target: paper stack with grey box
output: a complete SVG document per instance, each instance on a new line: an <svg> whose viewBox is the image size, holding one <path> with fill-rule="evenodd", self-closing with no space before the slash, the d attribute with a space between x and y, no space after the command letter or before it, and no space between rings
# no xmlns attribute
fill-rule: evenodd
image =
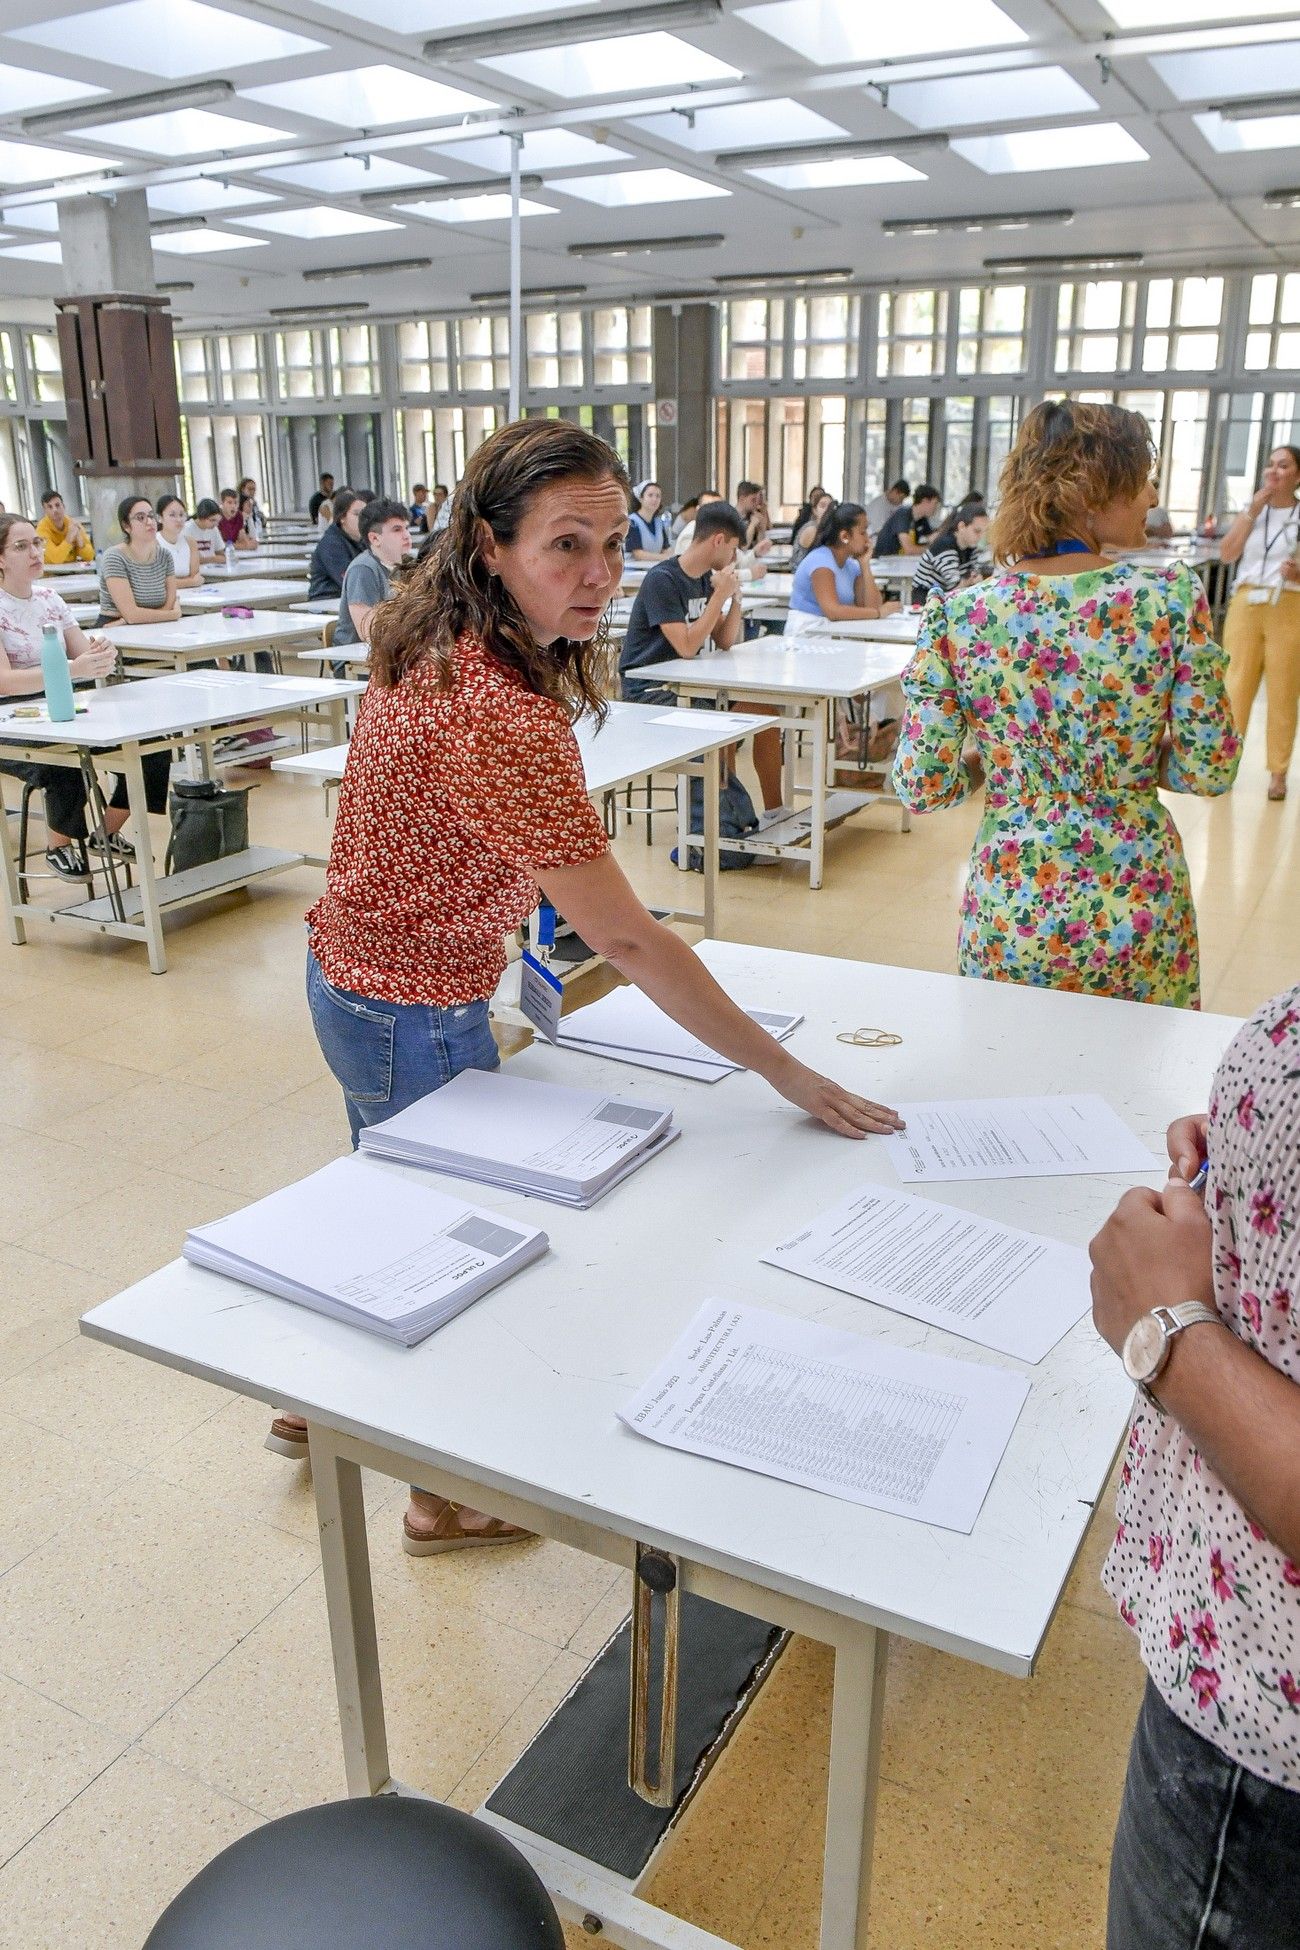
<svg viewBox="0 0 1300 1950"><path fill-rule="evenodd" d="M407 1346L417 1343L549 1248L545 1232L462 1200L368 1159L342 1159L228 1217L189 1231L182 1251L186 1260Z"/></svg>
<svg viewBox="0 0 1300 1950"><path fill-rule="evenodd" d="M594 1003L566 1015L560 1024L559 1046L713 1083L743 1067L724 1057L682 1027L637 988L621 986ZM779 1040L785 1041L804 1018L802 1014L746 1007L745 1014Z"/></svg>
<svg viewBox="0 0 1300 1950"><path fill-rule="evenodd" d="M390 1119L361 1130L362 1152L421 1166L479 1183L585 1209L660 1152L679 1135L671 1108L612 1097L604 1093L487 1071L468 1070Z"/></svg>

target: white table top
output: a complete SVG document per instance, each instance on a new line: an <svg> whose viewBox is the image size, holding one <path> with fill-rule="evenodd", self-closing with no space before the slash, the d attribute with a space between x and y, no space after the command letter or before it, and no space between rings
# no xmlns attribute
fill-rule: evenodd
<svg viewBox="0 0 1300 1950"><path fill-rule="evenodd" d="M838 1139L789 1108L754 1075L738 1074L713 1087L538 1045L512 1060L512 1073L589 1085L676 1105L683 1140L586 1214L472 1187L475 1200L545 1227L553 1251L411 1352L178 1261L89 1313L90 1334L429 1461L698 1561L1011 1671L1026 1672L1038 1651L1125 1427L1133 1390L1086 1318L1030 1374L1031 1392L972 1534L962 1536L652 1444L622 1427L615 1415L706 1298L731 1299L964 1360L1016 1367L1006 1356L759 1263L759 1253L865 1182L895 1183L882 1145ZM1237 1025L1222 1017L708 941L698 952L732 995L751 1005L805 1010L791 1050L863 1090L900 1101L1007 1091L1097 1090L1160 1152L1168 1120L1206 1104L1213 1069ZM950 1204L1083 1245L1133 1179L1097 1177L945 1185L935 1190ZM865 1022L897 1029L905 1041L887 1052L847 1048L834 1037Z"/></svg>
<svg viewBox="0 0 1300 1950"><path fill-rule="evenodd" d="M182 650L219 655L242 648L261 647L279 641L301 641L313 635L312 622L281 610L254 611L250 618L232 618L217 612L184 617L179 622L138 625L114 624L102 633L124 650L166 657Z"/></svg>
<svg viewBox="0 0 1300 1950"><path fill-rule="evenodd" d="M899 678L910 660L910 646L814 637L806 640L769 636L731 651L637 667L630 675L637 679L715 692L725 691L739 697L853 698Z"/></svg>
<svg viewBox="0 0 1300 1950"><path fill-rule="evenodd" d="M55 593L69 602L78 597L99 599L99 577L93 569L84 565L78 565L76 569L59 570L47 566L43 580L48 579Z"/></svg>
<svg viewBox="0 0 1300 1950"><path fill-rule="evenodd" d="M614 701L602 729L585 717L574 727L589 795L605 791L710 750L719 749L767 726L768 719L737 713L721 713ZM349 748L347 743L272 760L272 769L330 784L341 780Z"/></svg>
<svg viewBox="0 0 1300 1950"><path fill-rule="evenodd" d="M296 612L320 615L337 616L341 597L326 596L309 599L289 606Z"/></svg>
<svg viewBox="0 0 1300 1950"><path fill-rule="evenodd" d="M202 564L202 572L206 578L234 580L238 577L259 576L283 577L287 558L282 554L269 556L260 551L236 551L234 570L227 571L223 558ZM292 559L302 560L301 554Z"/></svg>
<svg viewBox="0 0 1300 1950"><path fill-rule="evenodd" d="M921 556L901 554L887 557L869 558L867 565L875 577L910 580L914 574Z"/></svg>
<svg viewBox="0 0 1300 1950"><path fill-rule="evenodd" d="M340 662L357 669L369 669L369 645L363 642L351 644L335 644L327 646L322 642L318 647L297 652L298 660L308 662L317 667L323 662ZM316 614L319 618L321 612L307 612ZM298 609L306 606L291 606Z"/></svg>
<svg viewBox="0 0 1300 1950"><path fill-rule="evenodd" d="M775 641L804 648L812 648L832 642L864 641L913 645L916 640L921 619L921 611L904 611L886 617L830 622L814 630L790 629L788 625L784 636L779 639L757 639L752 647L761 647Z"/></svg>
<svg viewBox="0 0 1300 1950"><path fill-rule="evenodd" d="M182 613L203 613L220 609L225 604L242 604L287 606L304 596L309 585L306 578L281 580L265 577L207 582L197 588L184 588L178 591Z"/></svg>
<svg viewBox="0 0 1300 1950"><path fill-rule="evenodd" d="M78 702L89 706L71 721L57 722L13 718L13 706L0 711L0 742L72 746L103 750L129 742L185 733L224 722L241 722L300 710L304 707L358 694L366 688L360 682L212 670L108 687L78 694Z"/></svg>

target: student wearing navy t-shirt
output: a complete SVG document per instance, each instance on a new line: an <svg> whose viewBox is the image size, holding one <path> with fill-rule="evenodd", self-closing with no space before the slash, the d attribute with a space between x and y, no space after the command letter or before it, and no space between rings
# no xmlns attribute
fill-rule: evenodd
<svg viewBox="0 0 1300 1950"><path fill-rule="evenodd" d="M941 505L941 497L937 488L927 483L917 487L911 503L901 506L885 522L876 538L873 553L876 558L903 555L921 554L931 537Z"/></svg>

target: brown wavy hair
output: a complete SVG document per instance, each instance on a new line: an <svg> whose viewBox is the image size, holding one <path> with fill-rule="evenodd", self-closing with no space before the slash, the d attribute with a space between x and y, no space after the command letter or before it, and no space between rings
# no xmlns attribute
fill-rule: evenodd
<svg viewBox="0 0 1300 1950"><path fill-rule="evenodd" d="M452 687L454 646L462 632L473 631L496 661L518 674L530 690L559 702L575 716L587 711L602 719L607 709L597 681L608 637L607 614L592 640L560 639L544 647L537 645L522 613L500 579L489 572L482 551L489 532L499 545L512 545L534 497L548 486L568 480L616 482L626 495L631 485L619 454L595 435L565 420L542 418L515 421L497 431L476 450L453 497L450 523L373 618L370 640L370 681L385 686L397 685L416 665L432 662L438 690Z"/></svg>
<svg viewBox="0 0 1300 1950"><path fill-rule="evenodd" d="M1000 475L998 509L991 526L990 541L995 558L1003 563L1045 555L1062 539L1078 538L1092 511L1120 496L1135 497L1150 476L1156 451L1144 416L1116 405L1057 400L1040 403L1026 417Z"/></svg>

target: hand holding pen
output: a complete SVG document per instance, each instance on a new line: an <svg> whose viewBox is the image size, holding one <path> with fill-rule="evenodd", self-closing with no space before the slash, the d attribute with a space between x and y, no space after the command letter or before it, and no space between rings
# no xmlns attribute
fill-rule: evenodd
<svg viewBox="0 0 1300 1950"><path fill-rule="evenodd" d="M1170 1180L1185 1184L1190 1189L1199 1193L1204 1193L1208 1172L1208 1116L1204 1113L1177 1119L1168 1127L1167 1144L1171 1167Z"/></svg>

